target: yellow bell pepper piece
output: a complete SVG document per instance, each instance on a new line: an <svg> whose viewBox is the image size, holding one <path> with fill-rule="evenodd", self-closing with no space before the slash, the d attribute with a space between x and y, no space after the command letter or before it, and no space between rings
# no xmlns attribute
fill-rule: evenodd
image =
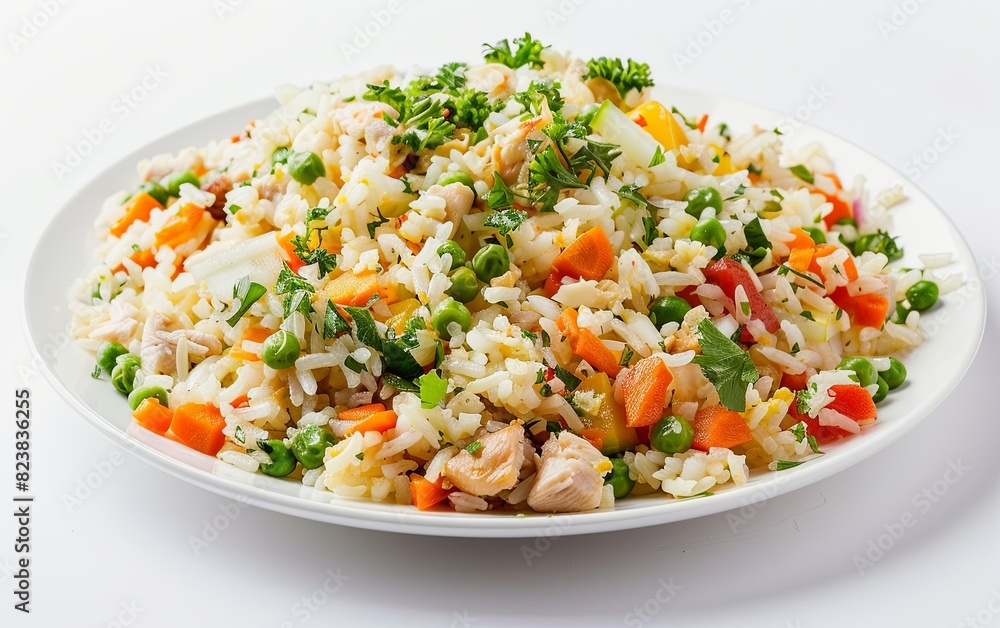
<svg viewBox="0 0 1000 628"><path fill-rule="evenodd" d="M688 143L686 135L669 109L657 101L648 101L627 114L649 133L667 150L676 150Z"/></svg>
<svg viewBox="0 0 1000 628"><path fill-rule="evenodd" d="M735 173L736 169L733 167L730 155L723 150L722 148L712 144L712 147L719 159L715 168L712 173L713 176L718 176Z"/></svg>
<svg viewBox="0 0 1000 628"><path fill-rule="evenodd" d="M401 335L404 331L405 323L412 315L414 311L420 307L420 302L416 299L412 298L390 304L388 307L393 314L386 322L387 327L394 329L397 335Z"/></svg>

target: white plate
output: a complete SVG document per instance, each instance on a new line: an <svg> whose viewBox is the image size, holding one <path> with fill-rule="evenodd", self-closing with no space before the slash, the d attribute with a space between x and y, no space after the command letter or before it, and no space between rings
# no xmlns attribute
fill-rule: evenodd
<svg viewBox="0 0 1000 628"><path fill-rule="evenodd" d="M878 422L860 435L827 447L825 456L789 470L756 474L744 487L723 489L708 497L680 501L657 495L625 500L613 511L597 511L557 516L420 512L416 508L337 498L294 481L247 473L142 429L132 422L126 400L106 382L92 379L93 357L65 340L70 318L66 300L72 281L94 263L92 225L104 199L112 193L136 185L135 164L143 158L225 137L274 108L269 98L216 115L171 134L127 156L85 187L62 209L44 233L30 263L26 281L25 320L31 343L51 383L77 411L103 434L161 470L210 491L265 508L305 518L363 528L419 534L471 537L531 537L558 527L560 534L579 534L627 529L693 518L740 507L815 483L876 453L903 435L947 397L969 367L979 346L985 323L985 298L972 253L947 217L920 191L906 183L907 201L893 209L895 230L908 255L902 263L915 266L917 253L953 252L956 263L947 271L965 273L965 288L948 295L924 318L933 335L906 359L908 382L880 405ZM888 165L831 134L803 125L785 138L794 146L817 140L825 145L845 183L864 173L874 191L906 180ZM661 90L661 97L689 114L709 113L713 124L724 119L737 134L756 123L765 128L788 124L787 118L760 108L719 97L685 90Z"/></svg>

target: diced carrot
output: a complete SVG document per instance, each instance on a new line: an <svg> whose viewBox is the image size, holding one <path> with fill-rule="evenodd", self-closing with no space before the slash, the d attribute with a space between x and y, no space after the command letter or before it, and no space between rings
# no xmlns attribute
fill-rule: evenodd
<svg viewBox="0 0 1000 628"><path fill-rule="evenodd" d="M872 293L872 294L859 295L854 297L855 312L852 319L855 324L865 327L874 327L881 328L885 320L889 310L888 300L881 294Z"/></svg>
<svg viewBox="0 0 1000 628"><path fill-rule="evenodd" d="M638 361L622 379L622 393L625 401L626 417L626 426L631 427L649 426L659 420L663 412L667 390L673 378L671 372L659 357L651 356Z"/></svg>
<svg viewBox="0 0 1000 628"><path fill-rule="evenodd" d="M146 397L132 413L133 417L139 425L148 430L157 434L163 435L170 427L173 417L173 413L167 408L160 404L159 400L154 397Z"/></svg>
<svg viewBox="0 0 1000 628"><path fill-rule="evenodd" d="M167 220L163 227L156 233L155 242L156 246L169 246L175 248L191 239L195 234L198 226L207 214L206 210L193 204L189 204L181 207L176 215Z"/></svg>
<svg viewBox="0 0 1000 628"><path fill-rule="evenodd" d="M298 235L295 231L289 231L287 234L277 237L277 242L284 253L285 260L289 267L293 272L297 273L301 267L306 264L295 252L295 248L291 241Z"/></svg>
<svg viewBox="0 0 1000 628"><path fill-rule="evenodd" d="M807 272L811 267L816 248L810 247L808 248L796 248L791 250L788 258L787 265L793 269L802 272Z"/></svg>
<svg viewBox="0 0 1000 628"><path fill-rule="evenodd" d="M404 162L402 163L388 173L388 176L395 179L399 179L408 173L408 169Z"/></svg>
<svg viewBox="0 0 1000 628"><path fill-rule="evenodd" d="M142 249L135 252L127 258L142 268L147 268L156 266L155 254L153 253L152 249ZM115 267L112 272L117 273L117 272L126 270L125 266L123 263Z"/></svg>
<svg viewBox="0 0 1000 628"><path fill-rule="evenodd" d="M700 132L704 133L709 118L708 114L703 114L698 123L697 127Z"/></svg>
<svg viewBox="0 0 1000 628"><path fill-rule="evenodd" d="M567 308L558 318L556 322L559 329L566 337L574 354L585 360L595 368L613 377L617 377L623 367L619 364L612 351L605 346L598 336L589 330L579 328L577 322L578 312L572 308Z"/></svg>
<svg viewBox="0 0 1000 628"><path fill-rule="evenodd" d="M580 432L580 436L592 444L596 449L601 450L603 447L605 434L604 430L597 428L588 428L590 429L585 429Z"/></svg>
<svg viewBox="0 0 1000 628"><path fill-rule="evenodd" d="M869 392L859 385L851 384L842 384L829 387L829 394L834 400L825 407L836 411L856 421L875 419L877 415L876 407Z"/></svg>
<svg viewBox="0 0 1000 628"><path fill-rule="evenodd" d="M337 415L337 419L348 421L360 421L368 418L375 414L386 411L384 404L377 402L341 411Z"/></svg>
<svg viewBox="0 0 1000 628"><path fill-rule="evenodd" d="M864 327L876 327L881 328L889 311L889 302L882 294L868 294L851 296L845 286L840 286L830 294L831 300L848 314L854 324Z"/></svg>
<svg viewBox="0 0 1000 628"><path fill-rule="evenodd" d="M240 360L257 361L261 359L258 356L242 348L243 341L248 340L255 343L263 343L274 331L263 327L252 326L247 328L242 335L230 351L229 356Z"/></svg>
<svg viewBox="0 0 1000 628"><path fill-rule="evenodd" d="M806 370L799 374L795 374L783 373L780 382L781 387L785 387L792 391L799 391L805 389L809 376L808 371Z"/></svg>
<svg viewBox="0 0 1000 628"><path fill-rule="evenodd" d="M366 305L372 296L378 292L378 284L376 272L366 272L358 275L349 270L330 281L323 290L323 296L336 304L361 307Z"/></svg>
<svg viewBox="0 0 1000 628"><path fill-rule="evenodd" d="M437 482L432 482L428 480L423 476L412 474L410 476L410 491L412 503L420 510L426 510L438 503L445 500L451 491L441 488L442 481L440 477Z"/></svg>
<svg viewBox="0 0 1000 628"><path fill-rule="evenodd" d="M110 226L110 234L119 238L135 221L148 221L153 209L163 209L162 205L146 192L139 192L129 199L125 215Z"/></svg>
<svg viewBox="0 0 1000 628"><path fill-rule="evenodd" d="M760 180L760 175L752 173L748 173L748 180L754 185L756 185Z"/></svg>
<svg viewBox="0 0 1000 628"><path fill-rule="evenodd" d="M386 410L372 414L366 418L359 420L345 431L345 436L350 436L355 433L362 433L372 431L384 432L395 427L398 417L394 411L390 410ZM343 417L343 412L339 416Z"/></svg>
<svg viewBox="0 0 1000 628"><path fill-rule="evenodd" d="M797 227L790 229L790 233L796 238L786 243L789 249L792 250L803 248L812 248L816 246L810 235L801 228Z"/></svg>
<svg viewBox="0 0 1000 628"><path fill-rule="evenodd" d="M610 269L614 260L611 244L602 228L594 227L580 236L554 259L552 267L564 276L589 280L601 280Z"/></svg>
<svg viewBox="0 0 1000 628"><path fill-rule="evenodd" d="M216 455L225 443L225 436L222 432L226 422L216 406L209 404L187 403L176 408L169 428L181 442L193 449L212 456Z"/></svg>
<svg viewBox="0 0 1000 628"><path fill-rule="evenodd" d="M237 408L248 404L249 400L248 396L244 394L239 396L232 400L231 404L230 404L233 408Z"/></svg>
<svg viewBox="0 0 1000 628"><path fill-rule="evenodd" d="M821 244L815 248L813 261L810 265L809 270L814 273L825 279L825 275L820 269L817 260L827 256L839 250L838 247L831 244ZM858 277L858 272L852 256L849 253L847 258L843 264L848 282L854 282Z"/></svg>
<svg viewBox="0 0 1000 628"><path fill-rule="evenodd" d="M612 377L617 377L623 368L619 363L612 351L606 347L599 337L588 329L580 328L574 339L570 340L572 351L598 370Z"/></svg>
<svg viewBox="0 0 1000 628"><path fill-rule="evenodd" d="M578 334L580 330L577 323L578 315L576 310L572 308L568 308L556 319L557 328L564 334L571 344Z"/></svg>
<svg viewBox="0 0 1000 628"><path fill-rule="evenodd" d="M714 405L698 410L692 423L694 431L692 448L707 452L711 447L731 448L747 442L752 439L752 434L746 422L738 412L727 409L720 405Z"/></svg>
<svg viewBox="0 0 1000 628"><path fill-rule="evenodd" d="M828 194L820 191L833 206L833 208L830 213L823 217L823 219L828 228L832 228L839 221L843 219L849 218L853 219L854 215L852 207L848 203L843 200L836 194Z"/></svg>

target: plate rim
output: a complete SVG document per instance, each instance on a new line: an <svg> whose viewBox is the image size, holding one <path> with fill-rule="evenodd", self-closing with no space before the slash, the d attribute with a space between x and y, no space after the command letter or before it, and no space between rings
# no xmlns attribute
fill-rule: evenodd
<svg viewBox="0 0 1000 628"><path fill-rule="evenodd" d="M80 398L59 376L42 351L42 339L36 336L31 321L34 283L25 280L22 303L22 326L31 353L49 384L84 420L115 444L166 474L218 495L288 515L357 528L429 536L529 538L541 535L557 521L561 536L627 530L716 514L747 505L746 495L759 492L765 500L803 488L853 466L885 449L919 424L953 392L976 359L985 332L987 301L975 255L951 217L922 189L881 158L832 132L804 122L801 127L854 149L905 180L911 191L906 198L921 197L947 224L965 256L974 263L964 269L967 285L975 279L978 287L971 293L977 302L975 335L965 349L960 369L950 371L947 383L916 409L891 422L852 450L796 468L794 472L750 481L746 486L721 491L708 500L663 498L661 502L632 508L552 515L532 513L520 518L513 513L474 514L423 512L399 512L395 504L360 502L329 496L327 501L312 500L247 484L183 463L118 428ZM175 128L116 160L76 189L52 216L34 246L25 274L26 279L36 275L42 253L41 244L57 227L61 215L103 175L120 171L148 154L149 147L166 142L198 126L235 116L239 111L274 109L273 97L254 99ZM781 117L780 113L728 95L682 87L668 86L655 90L707 101L717 108L740 107L756 116ZM226 463L213 458L214 464Z"/></svg>

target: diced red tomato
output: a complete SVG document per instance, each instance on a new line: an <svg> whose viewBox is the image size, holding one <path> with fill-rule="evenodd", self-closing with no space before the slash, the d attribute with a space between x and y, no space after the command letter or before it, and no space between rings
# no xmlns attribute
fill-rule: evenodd
<svg viewBox="0 0 1000 628"><path fill-rule="evenodd" d="M720 287L728 298L733 299L738 286L742 286L747 295L751 311L750 316L751 320L758 320L763 323L768 332L774 333L779 329L780 323L774 312L766 302L754 284L748 271L739 263L733 259L724 257L711 263L703 270L708 281ZM744 342L751 342L754 337L744 328L741 338Z"/></svg>

